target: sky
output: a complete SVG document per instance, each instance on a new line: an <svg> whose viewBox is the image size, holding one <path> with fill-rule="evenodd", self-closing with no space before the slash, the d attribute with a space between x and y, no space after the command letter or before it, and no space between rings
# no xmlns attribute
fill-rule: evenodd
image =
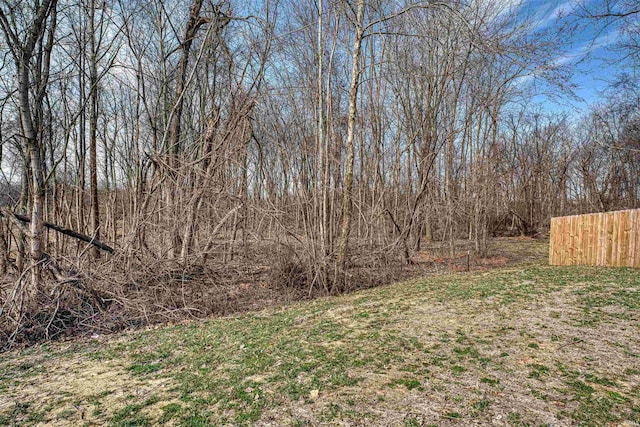
<svg viewBox="0 0 640 427"><path fill-rule="evenodd" d="M591 105L597 103L613 78L624 70L624 66L620 60L621 54L612 48L620 38L620 22L605 26L593 21L582 20L571 35L565 35L558 40L559 46L563 51L555 60L559 65L569 65L574 67L571 79L571 83L575 85L575 95L580 99L572 99L565 95L556 101L544 95L534 96L534 101L542 103L550 110L572 112L586 111ZM525 0L514 6L522 16L533 16L534 25L532 31L552 30L567 25L576 24L575 17L577 10L577 0ZM587 0L586 7L596 7L602 0Z"/></svg>

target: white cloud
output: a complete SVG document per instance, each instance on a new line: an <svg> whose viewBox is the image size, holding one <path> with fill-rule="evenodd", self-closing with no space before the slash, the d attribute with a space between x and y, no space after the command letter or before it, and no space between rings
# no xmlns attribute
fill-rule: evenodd
<svg viewBox="0 0 640 427"><path fill-rule="evenodd" d="M577 63L583 59L588 55L601 48L605 48L617 42L620 36L620 30L615 30L601 35L594 39L583 42L570 51L561 55L559 55L552 60L550 65L553 67L561 67L573 63ZM517 83L520 85L525 85L531 82L539 73L535 71L517 79Z"/></svg>
<svg viewBox="0 0 640 427"><path fill-rule="evenodd" d="M576 0L567 0L552 9L546 7L545 11L539 13L533 20L532 31L540 30L545 28L557 21L560 18L566 16L574 10L576 6Z"/></svg>
<svg viewBox="0 0 640 427"><path fill-rule="evenodd" d="M601 35L592 40L585 41L577 46L571 51L556 58L553 63L558 66L565 65L574 61L578 61L590 54L599 49L608 47L616 43L619 39L621 34L619 29L617 29Z"/></svg>
<svg viewBox="0 0 640 427"><path fill-rule="evenodd" d="M488 2L493 5L493 6L497 12L496 18L502 17L507 14L515 14L530 0L497 0Z"/></svg>

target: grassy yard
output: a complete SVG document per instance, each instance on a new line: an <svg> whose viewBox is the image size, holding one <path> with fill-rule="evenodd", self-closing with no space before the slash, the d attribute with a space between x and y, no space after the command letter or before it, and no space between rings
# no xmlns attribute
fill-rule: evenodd
<svg viewBox="0 0 640 427"><path fill-rule="evenodd" d="M190 426L223 425L301 426L326 425L400 426L443 425L599 425L635 426L640 422L640 272L628 269L554 268L540 264L469 273L444 274L347 295L221 319L175 325L90 340L57 343L0 355L0 425L181 425Z"/></svg>

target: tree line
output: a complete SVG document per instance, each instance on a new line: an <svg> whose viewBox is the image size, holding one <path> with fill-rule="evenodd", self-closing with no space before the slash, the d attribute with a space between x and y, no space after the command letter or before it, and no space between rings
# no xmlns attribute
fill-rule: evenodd
<svg viewBox="0 0 640 427"><path fill-rule="evenodd" d="M551 216L638 207L640 196L640 129L637 82L632 75L620 75L611 91L582 118L541 108L529 100L542 89L571 97L570 71L562 62L558 37L571 37L555 27L536 28L537 17L507 2L471 1L330 0L238 2L231 0L1 0L0 17L2 65L0 69L0 159L3 191L0 221L0 272L19 279L23 295L34 300L54 282L113 256L104 247L113 248L125 269L150 260L165 260L181 265L249 259L252 248L267 244L288 246L303 263L311 287L339 292L358 256L374 254L407 264L427 241L441 241L451 259L457 257L455 240L468 239L478 254L486 256L493 236L514 233L533 236L545 233ZM581 9L584 25L606 24L606 19L637 21L631 4L610 1L604 11ZM630 71L636 69L635 27L629 23L622 48Z"/></svg>

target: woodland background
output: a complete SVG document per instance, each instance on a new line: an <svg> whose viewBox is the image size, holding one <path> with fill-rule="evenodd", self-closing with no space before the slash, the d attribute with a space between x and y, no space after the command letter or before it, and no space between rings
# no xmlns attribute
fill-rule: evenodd
<svg viewBox="0 0 640 427"><path fill-rule="evenodd" d="M0 165L0 262L2 347L75 333L104 331L185 317L221 313L294 294L300 297L341 292L391 281L406 273L425 250L453 266L491 255L493 237L512 235L545 237L552 216L640 207L640 131L638 66L638 2L629 0L574 4L564 23L536 30L535 17L522 14L514 2L474 1L320 0L269 0L250 2L199 0L1 0L0 5ZM586 26L600 29L622 20L624 31L614 48L628 71L612 77L609 88L586 114L570 114L531 101L536 94L561 101L572 98L571 67L560 58L563 42Z"/></svg>

